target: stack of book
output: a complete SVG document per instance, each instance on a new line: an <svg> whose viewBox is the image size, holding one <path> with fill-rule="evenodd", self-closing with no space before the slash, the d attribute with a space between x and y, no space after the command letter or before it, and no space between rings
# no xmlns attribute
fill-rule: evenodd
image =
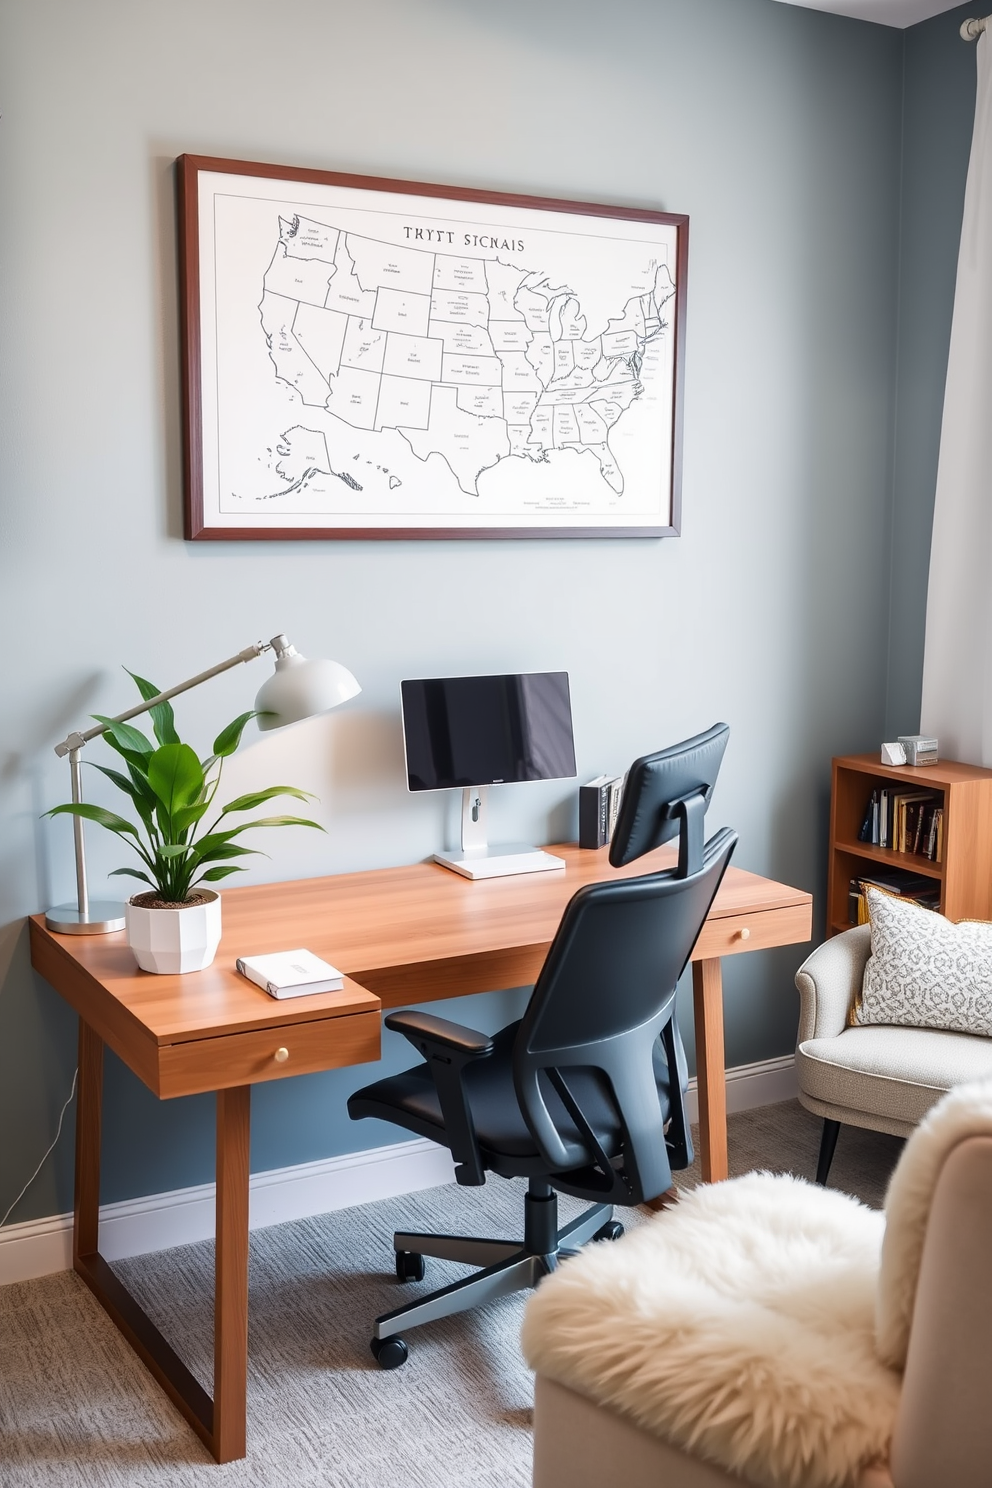
<svg viewBox="0 0 992 1488"><path fill-rule="evenodd" d="M849 921L852 925L869 923L869 917L865 889L870 886L878 888L887 893L908 899L929 910L940 911L940 885L938 881L899 869L885 870L849 880Z"/></svg>
<svg viewBox="0 0 992 1488"><path fill-rule="evenodd" d="M944 823L943 795L933 790L916 791L881 787L872 791L858 836L859 841L904 853L919 855L935 862L942 862Z"/></svg>
<svg viewBox="0 0 992 1488"><path fill-rule="evenodd" d="M579 847L595 849L602 847L611 841L617 818L626 778L626 774L619 777L601 775L579 788Z"/></svg>

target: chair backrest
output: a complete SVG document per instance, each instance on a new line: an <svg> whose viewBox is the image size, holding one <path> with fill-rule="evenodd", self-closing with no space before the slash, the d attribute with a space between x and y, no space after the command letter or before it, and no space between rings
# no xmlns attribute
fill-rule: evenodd
<svg viewBox="0 0 992 1488"><path fill-rule="evenodd" d="M524 1015L514 1047L514 1079L522 1112L557 1185L571 1193L632 1205L664 1192L672 1183L654 1062L656 1040L662 1035L669 1069L671 1112L677 1136L688 1142L680 1076L675 1005L676 985L687 963L738 838L726 828L706 843L699 870L681 877L675 869L580 888L567 907ZM568 1086L568 1070L577 1068L597 1070L605 1082L623 1133L620 1163L608 1161ZM548 1108L545 1091L554 1088L583 1136L585 1150L579 1166L571 1159Z"/></svg>

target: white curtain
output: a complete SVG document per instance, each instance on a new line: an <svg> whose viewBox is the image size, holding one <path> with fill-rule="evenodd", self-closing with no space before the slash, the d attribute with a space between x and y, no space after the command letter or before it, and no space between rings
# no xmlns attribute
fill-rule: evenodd
<svg viewBox="0 0 992 1488"><path fill-rule="evenodd" d="M975 127L967 182L943 412L928 589L921 723L922 732L937 734L941 757L992 766L992 38L987 31L977 42L978 89Z"/></svg>

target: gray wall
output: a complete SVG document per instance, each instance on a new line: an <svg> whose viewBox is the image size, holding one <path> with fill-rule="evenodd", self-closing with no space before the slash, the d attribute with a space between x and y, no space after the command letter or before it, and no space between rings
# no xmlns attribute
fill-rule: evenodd
<svg viewBox="0 0 992 1488"><path fill-rule="evenodd" d="M236 764L237 779L264 784L281 777L318 789L327 837L286 832L254 878L283 878L419 859L439 845L451 822L445 799L408 799L401 785L397 684L402 675L567 667L572 679L580 777L621 769L636 755L725 717L733 735L710 820L740 829L739 864L821 891L829 756L876 742L884 716L904 37L897 32L760 0L617 0L607 11L590 0L364 0L290 0L276 10L258 0L6 0L2 25L2 333L6 364L2 429L4 693L0 755L0 1215L49 1143L74 1070L74 1018L29 967L25 916L72 894L68 827L38 820L69 786L51 745L91 711L115 712L130 701L122 662L164 685L283 627L304 650L345 660L365 686L359 700L327 718L253 744ZM173 161L183 151L664 208L692 217L685 418L684 532L674 541L190 545L182 542ZM211 1172L211 1101L158 1102L112 1060L106 1113L108 1200L206 1180ZM282 1081L256 1091L252 1166L288 1165L396 1137L343 1119L343 1096L367 1070ZM736 958L726 967L728 1058L734 1064L788 1052L795 1031L794 949ZM575 832L575 788L560 783L506 788L495 803L494 834L549 842ZM183 732L203 743L252 696L264 673L262 662L194 693L178 709ZM71 1134L68 1130L13 1221L69 1208ZM511 1015L523 993L477 999L465 1016L489 1026ZM115 844L95 829L89 836L95 880L121 861ZM452 624L446 598L470 576L478 607Z"/></svg>

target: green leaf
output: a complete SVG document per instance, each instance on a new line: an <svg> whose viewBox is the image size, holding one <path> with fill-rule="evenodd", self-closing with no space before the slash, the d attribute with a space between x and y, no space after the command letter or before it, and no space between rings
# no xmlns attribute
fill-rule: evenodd
<svg viewBox="0 0 992 1488"><path fill-rule="evenodd" d="M265 818L256 819L241 826L236 829L237 833L255 828L285 826L299 826L311 828L321 831L326 831L321 825L311 820L289 815L282 815Z"/></svg>
<svg viewBox="0 0 992 1488"><path fill-rule="evenodd" d="M171 743L160 746L152 755L147 767L148 782L162 806L171 826L175 812L196 805L204 784L204 776L199 760L190 746L180 743Z"/></svg>
<svg viewBox="0 0 992 1488"><path fill-rule="evenodd" d="M244 855L266 855L259 849L250 848L233 842L228 842L210 849L207 854L200 854L201 861L206 861L208 856L213 861ZM194 851L198 851L199 843L194 847Z"/></svg>
<svg viewBox="0 0 992 1488"><path fill-rule="evenodd" d="M148 884L154 888L159 887L148 875L139 870L127 868L119 868L110 872L109 876L130 876Z"/></svg>
<svg viewBox="0 0 992 1488"><path fill-rule="evenodd" d="M152 755L153 745L141 731L127 723L115 723L111 718L101 715L91 715L99 722L106 726L103 737L123 755L128 751L140 755Z"/></svg>
<svg viewBox="0 0 992 1488"><path fill-rule="evenodd" d="M285 786L275 786L264 790L243 795L230 802L222 808L220 815L255 809L263 803L280 795L288 795L304 801L315 799L312 794L293 787Z"/></svg>
<svg viewBox="0 0 992 1488"><path fill-rule="evenodd" d="M220 832L213 832L209 833L194 844L192 849L194 854L201 857L205 851L212 851L215 847L227 844L244 829L240 827Z"/></svg>
<svg viewBox="0 0 992 1488"><path fill-rule="evenodd" d="M67 814L94 821L118 835L127 834L138 839L138 832L134 825L111 811L92 803L81 802L63 804L43 813L47 816Z"/></svg>
<svg viewBox="0 0 992 1488"><path fill-rule="evenodd" d="M145 782L139 785L116 770L87 761L94 768L111 780L121 791L129 796L149 833L153 828L153 815L149 797L150 793Z"/></svg>
<svg viewBox="0 0 992 1488"><path fill-rule="evenodd" d="M158 847L157 852L158 857L170 860L184 857L190 850L187 845L179 844L166 844Z"/></svg>
<svg viewBox="0 0 992 1488"><path fill-rule="evenodd" d="M227 757L233 754L239 745L244 728L248 721L256 716L252 710L241 715L230 723L216 738L213 745L214 759Z"/></svg>
<svg viewBox="0 0 992 1488"><path fill-rule="evenodd" d="M139 789L132 780L110 767L103 766L87 760L86 764L102 773L109 779L123 792L130 796L132 800L144 799Z"/></svg>
<svg viewBox="0 0 992 1488"><path fill-rule="evenodd" d="M195 882L215 882L236 872L247 871L242 867L234 865L213 868L201 875Z"/></svg>
<svg viewBox="0 0 992 1488"><path fill-rule="evenodd" d="M199 804L177 810L173 815L172 820L173 831L176 837L186 833L191 826L203 818L210 806L206 801Z"/></svg>
<svg viewBox="0 0 992 1488"><path fill-rule="evenodd" d="M156 738L159 744L174 743L180 742L175 726L173 709L169 702L164 702L149 710ZM125 668L137 686L144 701L148 701L162 690L158 687Z"/></svg>

